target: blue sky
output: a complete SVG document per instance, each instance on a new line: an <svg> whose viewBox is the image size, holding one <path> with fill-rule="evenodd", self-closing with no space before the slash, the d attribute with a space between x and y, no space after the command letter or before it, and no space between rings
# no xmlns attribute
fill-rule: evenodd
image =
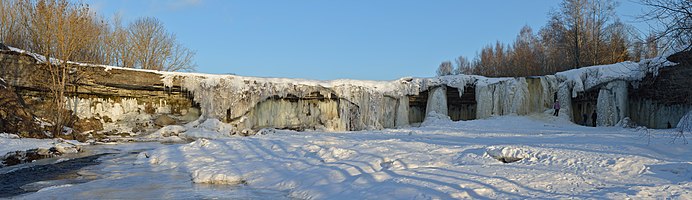
<svg viewBox="0 0 692 200"><path fill-rule="evenodd" d="M125 23L141 17L148 16L159 18L170 32L175 33L179 41L197 52L195 59L198 72L220 74L231 73L247 76L300 78L321 80L342 79L392 80L407 76L420 77L432 77L440 62L453 59L460 55L473 58L478 50L485 45L499 40L506 43L513 40L522 26L529 25L536 31L547 21L547 12L557 9L560 0L502 1L497 0L477 1L447 0L425 1L399 0L353 0L349 1L299 0L289 1L249 0L245 1L225 0L86 0L97 12L109 18L118 12ZM641 7L628 1L621 2L617 11L623 21L627 22L635 20L631 16L639 14Z"/></svg>

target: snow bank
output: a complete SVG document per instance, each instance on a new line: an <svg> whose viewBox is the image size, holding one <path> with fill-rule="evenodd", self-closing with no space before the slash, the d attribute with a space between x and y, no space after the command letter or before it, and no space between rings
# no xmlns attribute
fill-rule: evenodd
<svg viewBox="0 0 692 200"><path fill-rule="evenodd" d="M216 119L207 119L200 123L199 121L186 124L185 126L173 125L166 126L142 138L143 141L150 141L152 140L164 142L182 142L188 140L193 140L202 138L207 139L212 139L227 138L234 134L235 134L234 129L231 125L224 123Z"/></svg>
<svg viewBox="0 0 692 200"><path fill-rule="evenodd" d="M449 116L445 114L441 114L434 111L431 112L427 114L425 119L421 125L421 127L430 127L441 126L446 124L452 121Z"/></svg>

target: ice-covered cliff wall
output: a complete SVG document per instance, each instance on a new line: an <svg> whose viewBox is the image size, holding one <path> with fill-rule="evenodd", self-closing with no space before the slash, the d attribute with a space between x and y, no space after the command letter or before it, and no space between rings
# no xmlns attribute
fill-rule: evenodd
<svg viewBox="0 0 692 200"><path fill-rule="evenodd" d="M598 91L596 106L598 125L609 126L615 125L621 120L629 116L629 88L637 88L640 81L648 74L655 73L661 68L674 65L662 58L657 58L642 61L637 63L628 61L614 64L586 67L560 72L555 75L559 83L558 90L558 99L563 107L565 113L571 118L573 117L572 111L570 107L572 99L577 97L581 93L594 90Z"/></svg>
<svg viewBox="0 0 692 200"><path fill-rule="evenodd" d="M374 129L404 127L409 125L409 96L427 92L425 114L434 112L438 114L448 115L447 89L457 89L460 97L466 87L475 88L476 118L513 114L524 115L531 113L541 113L551 108L558 85L558 81L554 76L532 77L528 82L526 78L487 78L478 76L460 75L429 78L404 78L393 81L359 81L351 80L317 81L290 79L245 77L230 75L211 75L180 73L164 73L163 78L164 85L173 85L177 83L193 94L195 101L200 104L203 118L218 118L234 125L238 131L249 131L264 128L322 129L336 131Z"/></svg>
<svg viewBox="0 0 692 200"><path fill-rule="evenodd" d="M238 131L255 131L262 128L321 129L335 131L391 128L408 126L410 104L408 96L427 92L425 114L434 113L447 115L448 107L446 90L457 88L461 97L467 85L475 88L476 118L484 118L503 115L523 115L552 111L553 101L558 100L562 106L561 117L572 118L572 99L582 92L589 90L599 90L598 105L599 125L613 125L628 115L628 88L631 82L641 79L649 68L638 63L626 62L617 64L582 68L547 76L510 78L489 78L477 76L461 75L427 78L404 78L393 81L359 81L351 80L315 81L294 79L258 78L229 75L212 75L181 73L164 73L162 77L165 85L173 85L177 83L194 94L194 100L200 104L203 118L213 118L222 119L236 127Z"/></svg>
<svg viewBox="0 0 692 200"><path fill-rule="evenodd" d="M409 95L416 95L424 91L430 91L429 111L447 113L445 86L457 87L463 93L464 87L475 82L478 77L465 75L430 78L404 78L393 81L362 81L350 80L318 81L291 79L246 77L230 75L211 75L187 73L163 73L162 79L165 86L178 85L193 94L195 102L199 102L203 118L214 118L221 119L233 125L238 132L254 131L263 128L319 129L335 131L377 129L409 126Z"/></svg>
<svg viewBox="0 0 692 200"><path fill-rule="evenodd" d="M146 104L163 110L154 114L166 113L166 108L175 110L179 107L199 105L201 112L200 120L214 118L228 123L235 128L233 132L252 132L262 128L319 129L335 131L392 128L409 126L409 119L416 123L428 113L444 114L453 107L455 113L461 113L460 109L470 110L469 106L475 106L475 110L469 112L480 118L503 115L523 115L550 112L555 99L562 105L560 117L573 118L573 99L588 90L597 97L592 104L598 104L599 124L612 125L632 113L627 111L631 105L630 91L647 72L657 72L666 60L644 60L640 63L626 62L609 65L587 67L539 77L495 78L467 75L459 75L428 78L404 78L392 81L363 81L349 80L317 81L294 79L244 77L240 76L163 72L73 63L88 72L88 81L83 84L90 87L88 91L81 87L77 93L88 92L103 95L118 94L117 102L108 98L72 98L66 107L75 111L80 118L117 113L112 118L122 119L130 111L140 113ZM176 104L169 96L172 87L179 99ZM30 86L31 82L16 78L17 85ZM115 80L101 81L99 77L119 76ZM157 99L140 100L155 93ZM635 106L640 110L650 108L645 105ZM461 100L465 89L472 90ZM460 96L450 101L449 94ZM192 96L193 102L187 101L188 93ZM464 101L468 102L465 106L455 105ZM668 113L674 113L667 107L662 109ZM144 78L129 80L133 76L140 76ZM655 117L657 122L662 117Z"/></svg>

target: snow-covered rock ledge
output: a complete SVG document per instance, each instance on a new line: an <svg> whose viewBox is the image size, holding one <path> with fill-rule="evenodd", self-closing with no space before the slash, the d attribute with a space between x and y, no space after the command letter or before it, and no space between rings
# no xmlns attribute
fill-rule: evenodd
<svg viewBox="0 0 692 200"><path fill-rule="evenodd" d="M68 154L80 152L80 146L85 144L74 140L52 139L19 138L17 135L4 133L0 133L0 167L9 166L34 161L40 159L53 157Z"/></svg>
<svg viewBox="0 0 692 200"><path fill-rule="evenodd" d="M74 76L70 76L67 84L65 109L70 110L78 119L73 128L79 134L86 136L90 139L105 140L136 136L141 133L154 131L159 128L155 123L158 118L172 118L177 123L186 123L199 118L199 111L195 108L191 98L178 87L164 88L160 72L152 70L139 70L99 65L69 62L75 72ZM0 50L0 77L6 81L8 88L15 88L12 92L22 99L28 109L37 117L47 119L49 107L54 107L51 103L52 96L48 92L47 84L40 80L50 80L50 74L43 64L46 59L39 55L10 47L9 50ZM21 131L7 130L0 120L0 131L18 133ZM5 98L0 93L0 102L17 102L16 100ZM0 91L6 88L1 86Z"/></svg>

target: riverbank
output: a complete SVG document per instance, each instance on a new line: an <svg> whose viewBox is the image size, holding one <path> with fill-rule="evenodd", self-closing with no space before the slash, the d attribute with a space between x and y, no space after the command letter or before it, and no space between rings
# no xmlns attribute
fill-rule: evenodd
<svg viewBox="0 0 692 200"><path fill-rule="evenodd" d="M54 139L21 138L15 134L0 133L0 168L29 162L33 162L40 159L51 158L66 154L72 154L80 152L81 146L89 144L79 142L74 140Z"/></svg>

